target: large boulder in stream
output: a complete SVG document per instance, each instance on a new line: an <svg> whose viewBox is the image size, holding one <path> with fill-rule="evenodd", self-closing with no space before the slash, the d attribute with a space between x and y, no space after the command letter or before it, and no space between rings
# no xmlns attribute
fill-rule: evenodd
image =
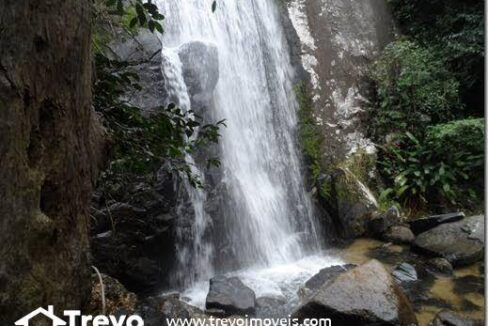
<svg viewBox="0 0 488 326"><path fill-rule="evenodd" d="M239 278L235 277L216 276L210 280L210 287L209 292L206 298L206 309L211 310L220 310L224 312L228 315L237 314L250 314L255 311L256 303L256 297L254 291L245 285Z"/></svg>
<svg viewBox="0 0 488 326"><path fill-rule="evenodd" d="M193 41L181 45L178 51L178 55L182 64L183 76L190 95L193 106L197 107L202 106L207 106L213 95L213 91L219 78L219 68L218 49L214 44L200 41Z"/></svg>
<svg viewBox="0 0 488 326"><path fill-rule="evenodd" d="M441 257L446 259L454 266L466 265L473 263L482 259L484 254L484 233L485 217L481 215L466 218L458 222L442 224L417 236L412 248L417 252L435 257Z"/></svg>
<svg viewBox="0 0 488 326"><path fill-rule="evenodd" d="M331 281L326 283L312 296L305 300L292 315L301 321L307 318L330 318L335 326L350 325L411 325L417 323L416 318L411 305L407 298L390 274L381 263L374 259L360 266L341 274Z"/></svg>

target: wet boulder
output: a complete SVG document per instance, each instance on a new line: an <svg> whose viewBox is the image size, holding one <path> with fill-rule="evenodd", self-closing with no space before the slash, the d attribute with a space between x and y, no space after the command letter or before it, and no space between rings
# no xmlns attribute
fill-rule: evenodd
<svg viewBox="0 0 488 326"><path fill-rule="evenodd" d="M383 235L383 239L388 242L391 242L395 244L408 244L412 243L415 239L415 237L412 231L408 227L404 226L391 226Z"/></svg>
<svg viewBox="0 0 488 326"><path fill-rule="evenodd" d="M402 263L396 267L392 273L393 276L398 283L411 282L417 281L418 279L417 272L415 268L415 267L410 264L406 263Z"/></svg>
<svg viewBox="0 0 488 326"><path fill-rule="evenodd" d="M412 249L419 253L435 257L441 257L446 259L454 266L459 266L473 263L482 259L484 254L484 231L485 217L481 215L466 218L457 222L442 224L417 236L413 244Z"/></svg>
<svg viewBox="0 0 488 326"><path fill-rule="evenodd" d="M235 277L216 276L210 280L210 288L206 298L206 309L216 309L224 311L227 315L238 314L250 314L254 312L256 307L256 297L254 291L245 285L239 278Z"/></svg>
<svg viewBox="0 0 488 326"><path fill-rule="evenodd" d="M286 301L284 298L266 297L261 297L256 300L256 316L263 318L278 318L286 315Z"/></svg>
<svg viewBox="0 0 488 326"><path fill-rule="evenodd" d="M219 68L218 49L214 44L200 41L194 41L182 44L178 50L178 55L182 64L183 74L184 80L190 94L191 100L195 107L202 106L207 106L212 98L214 90L219 78Z"/></svg>
<svg viewBox="0 0 488 326"><path fill-rule="evenodd" d="M395 282L390 274L381 263L373 260L339 275L332 281L325 283L318 291L299 306L292 315L301 321L307 318L331 318L334 325L409 325L417 323L411 304L399 286Z"/></svg>
<svg viewBox="0 0 488 326"><path fill-rule="evenodd" d="M446 223L455 222L463 219L465 216L463 212L455 212L457 213L452 213L437 215L430 216L417 219L413 220L409 222L411 230L416 234L420 234L437 226Z"/></svg>
<svg viewBox="0 0 488 326"><path fill-rule="evenodd" d="M460 315L452 311L448 310L443 310L437 314L432 322L432 326L481 326L485 324L482 320L470 319Z"/></svg>
<svg viewBox="0 0 488 326"><path fill-rule="evenodd" d="M310 279L305 282L305 288L312 290L313 292L317 290L325 283L334 279L339 275L357 266L353 264L346 264L344 265L338 265L325 268L320 270L317 274L313 275Z"/></svg>

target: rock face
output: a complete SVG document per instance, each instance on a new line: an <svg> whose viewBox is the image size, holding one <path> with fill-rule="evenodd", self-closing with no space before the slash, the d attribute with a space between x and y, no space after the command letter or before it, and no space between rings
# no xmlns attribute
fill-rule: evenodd
<svg viewBox="0 0 488 326"><path fill-rule="evenodd" d="M455 213L451 213L439 215L430 216L414 220L409 222L411 230L416 234L420 234L441 224L459 221L462 220L465 216L463 212L459 212Z"/></svg>
<svg viewBox="0 0 488 326"><path fill-rule="evenodd" d="M412 248L417 252L437 257L442 257L448 260L454 266L466 265L482 259L484 252L484 234L485 216L472 216L457 222L444 224L438 226L417 236Z"/></svg>
<svg viewBox="0 0 488 326"><path fill-rule="evenodd" d="M455 312L448 310L444 310L439 312L436 316L432 322L432 326L481 326L485 323L481 320L476 320L467 318L455 313Z"/></svg>
<svg viewBox="0 0 488 326"><path fill-rule="evenodd" d="M299 36L301 61L311 78L310 88L313 101L314 116L322 134L326 140L322 144L321 152L327 154L322 156L324 166L333 166L345 159L351 153L361 150L370 153L375 152L374 145L365 136L365 127L361 120L367 113L367 105L364 99L365 91L361 80L371 61L375 59L383 47L393 39L393 24L386 0L365 0L361 1L351 0L291 0L286 2L290 19Z"/></svg>
<svg viewBox="0 0 488 326"><path fill-rule="evenodd" d="M0 5L0 125L0 230L0 325L13 325L14 321L40 306L54 305L57 311L78 308L90 297L89 238L87 227L89 220L89 202L100 159L104 157L103 132L92 110L92 83L91 40L92 2L85 0L53 0L28 3L21 1L2 1Z"/></svg>
<svg viewBox="0 0 488 326"><path fill-rule="evenodd" d="M239 278L233 277L228 278L223 276L218 276L210 279L210 288L206 300L206 309L216 309L225 311L228 315L235 314L250 314L255 311L256 303L256 297L254 292L250 288L243 284Z"/></svg>
<svg viewBox="0 0 488 326"><path fill-rule="evenodd" d="M109 194L110 198L106 198L101 189L97 191L93 202L94 208L92 213L93 221L91 228L92 239L91 243L94 263L101 271L118 279L126 288L139 294L155 293L165 286L169 286L169 280L167 276L173 266L175 260L176 196L173 179L167 172L161 172L152 179L143 178L123 187L120 192L116 191ZM114 203L112 198L119 200Z"/></svg>
<svg viewBox="0 0 488 326"><path fill-rule="evenodd" d="M391 242L395 244L408 244L412 243L415 239L415 237L411 230L408 227L404 226L391 226L386 232L383 236L383 239L386 241Z"/></svg>
<svg viewBox="0 0 488 326"><path fill-rule="evenodd" d="M353 238L363 235L367 229L367 222L378 207L377 201L371 191L347 168L339 168L333 174L330 181L331 184L326 205L333 218L341 236L347 238Z"/></svg>
<svg viewBox="0 0 488 326"><path fill-rule="evenodd" d="M192 107L198 108L204 106L208 106L212 98L214 89L218 81L219 75L219 70L218 49L214 44L198 41L194 41L179 46L178 54L182 64L183 74L184 80L190 94L192 103Z"/></svg>
<svg viewBox="0 0 488 326"><path fill-rule="evenodd" d="M164 77L161 70L162 58L161 53L162 45L160 40L157 35L146 29L140 29L136 35L132 37L128 37L127 33L122 30L115 31L118 36L109 46L112 51L110 54L114 59L128 62L130 71L136 73L139 77L138 83L142 86L141 90L131 92L126 96L126 100L131 104L141 108L145 111L151 111L166 104L167 93L166 94Z"/></svg>
<svg viewBox="0 0 488 326"><path fill-rule="evenodd" d="M293 317L302 320L306 318L331 318L335 325L407 325L416 324L416 317L408 300L383 265L374 259L367 263L340 275L334 280L323 285L316 294L309 298L293 313Z"/></svg>

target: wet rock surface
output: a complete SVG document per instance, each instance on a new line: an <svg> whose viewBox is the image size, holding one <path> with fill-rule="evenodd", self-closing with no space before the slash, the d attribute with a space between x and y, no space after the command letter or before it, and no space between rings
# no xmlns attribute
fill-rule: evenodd
<svg viewBox="0 0 488 326"><path fill-rule="evenodd" d="M453 271L453 268L451 264L447 259L443 258L432 258L427 261L427 268L435 273L438 273L446 275L452 275Z"/></svg>
<svg viewBox="0 0 488 326"><path fill-rule="evenodd" d="M406 263L402 263L396 267L392 273L393 276L398 283L409 282L417 281L418 279L417 272L415 268L415 267L410 264Z"/></svg>
<svg viewBox="0 0 488 326"><path fill-rule="evenodd" d="M316 274L306 281L305 287L313 291L314 292L320 288L326 282L334 280L337 276L347 271L348 271L357 266L353 264L342 265L334 266L322 269Z"/></svg>
<svg viewBox="0 0 488 326"><path fill-rule="evenodd" d="M391 242L395 244L409 244L413 242L414 242L415 238L414 234L412 232L409 227L403 226L391 226L383 235L383 239L388 242Z"/></svg>
<svg viewBox="0 0 488 326"><path fill-rule="evenodd" d="M184 80L190 94L193 108L208 106L213 96L213 91L219 78L219 68L218 51L217 47L213 44L200 41L194 41L181 45L178 51L178 55L182 64Z"/></svg>
<svg viewBox="0 0 488 326"><path fill-rule="evenodd" d="M262 318L280 318L286 315L286 300L283 298L265 297L261 297L256 300L256 316Z"/></svg>
<svg viewBox="0 0 488 326"><path fill-rule="evenodd" d="M452 311L448 310L444 310L439 312L436 316L432 322L432 326L481 326L485 324L482 320L470 319L463 316Z"/></svg>
<svg viewBox="0 0 488 326"><path fill-rule="evenodd" d="M430 230L418 235L413 245L413 250L420 253L436 257L441 257L446 259L454 266L466 265L481 260L484 253L484 237L480 236L484 231L485 217L481 215L466 218L457 222L442 224Z"/></svg>
<svg viewBox="0 0 488 326"><path fill-rule="evenodd" d="M131 104L141 108L146 111L150 111L165 104L167 96L165 89L165 81L161 70L162 58L161 54L162 46L161 42L157 35L146 29L140 29L136 35L130 35L125 31L118 28L115 32L117 36L115 40L109 44L110 54L115 60L125 61L129 63L128 70L138 75L139 79L138 83L143 86L140 90L134 91L126 95L126 100Z"/></svg>
<svg viewBox="0 0 488 326"><path fill-rule="evenodd" d="M462 212L455 212L457 213L452 213L437 215L430 216L418 219L413 220L409 222L411 230L416 234L420 234L437 226L446 223L455 222L463 219L466 215Z"/></svg>
<svg viewBox="0 0 488 326"><path fill-rule="evenodd" d="M326 283L319 289L317 293L308 299L293 313L293 317L301 319L326 316L334 321L334 325L408 325L416 323L416 318L412 308L407 298L381 263L374 259L366 263L340 275L335 280Z"/></svg>
<svg viewBox="0 0 488 326"><path fill-rule="evenodd" d="M225 311L226 315L239 314L250 314L254 313L256 306L256 297L254 291L245 285L239 278L235 277L216 276L210 280L210 288L206 300L206 309L217 309Z"/></svg>

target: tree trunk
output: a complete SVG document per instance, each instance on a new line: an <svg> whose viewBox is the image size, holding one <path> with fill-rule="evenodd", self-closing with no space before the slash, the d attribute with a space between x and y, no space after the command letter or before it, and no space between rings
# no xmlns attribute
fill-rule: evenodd
<svg viewBox="0 0 488 326"><path fill-rule="evenodd" d="M88 210L91 191L99 160L102 156L103 131L96 120L91 105L91 2L87 0L0 0L0 298L0 325L9 325L35 308L52 304L57 312L66 309L81 309L89 291Z"/></svg>

